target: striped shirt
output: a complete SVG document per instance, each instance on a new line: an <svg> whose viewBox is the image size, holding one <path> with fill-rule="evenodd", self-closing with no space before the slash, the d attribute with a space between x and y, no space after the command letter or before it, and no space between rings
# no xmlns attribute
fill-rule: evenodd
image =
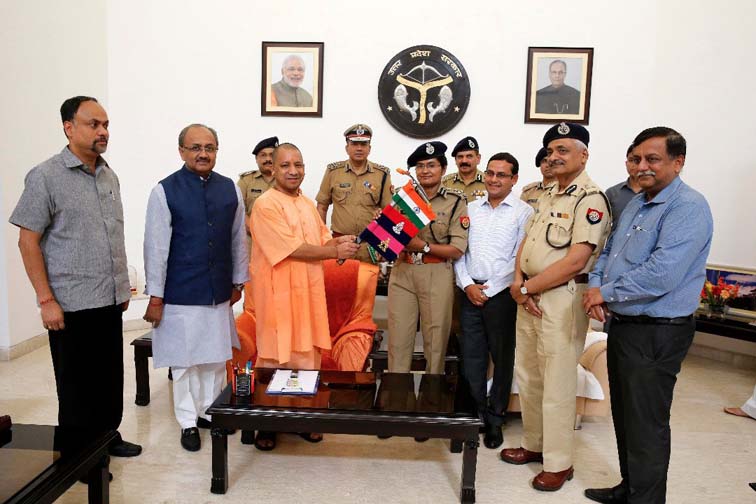
<svg viewBox="0 0 756 504"><path fill-rule="evenodd" d="M491 206L487 198L478 199L468 204L468 212L470 223L468 234L468 246L464 255L454 263L457 286L463 289L477 281L483 281L489 287L484 292L489 299L510 286L513 280L516 254L525 234L525 226L534 212L531 206L510 193L495 209Z"/></svg>
<svg viewBox="0 0 756 504"><path fill-rule="evenodd" d="M705 268L713 233L713 221L708 203L702 195L688 186L678 177L650 201L646 201L645 193L638 194L627 204L615 229L589 277L589 287L600 287L601 294L611 311L630 316L644 315L654 317L674 318L693 314L699 303L699 295L705 279Z"/></svg>

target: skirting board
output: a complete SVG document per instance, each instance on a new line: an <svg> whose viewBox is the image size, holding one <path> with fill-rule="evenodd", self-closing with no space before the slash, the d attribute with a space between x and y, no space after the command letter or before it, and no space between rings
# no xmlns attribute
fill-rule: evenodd
<svg viewBox="0 0 756 504"><path fill-rule="evenodd" d="M45 332L21 342L11 347L0 347L0 361L8 361L24 355L44 346L48 345L48 334Z"/></svg>

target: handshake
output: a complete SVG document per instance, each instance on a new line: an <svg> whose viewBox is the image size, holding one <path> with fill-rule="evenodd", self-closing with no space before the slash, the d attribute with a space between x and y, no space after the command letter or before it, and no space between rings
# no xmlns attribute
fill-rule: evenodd
<svg viewBox="0 0 756 504"><path fill-rule="evenodd" d="M332 244L335 245L336 251L336 259L341 261L353 258L356 254L360 246L357 242L357 238L353 235L344 235L337 238L334 238Z"/></svg>

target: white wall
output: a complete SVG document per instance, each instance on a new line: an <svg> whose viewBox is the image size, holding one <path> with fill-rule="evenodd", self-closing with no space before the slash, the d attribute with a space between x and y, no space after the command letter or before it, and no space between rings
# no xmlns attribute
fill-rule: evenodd
<svg viewBox="0 0 756 504"><path fill-rule="evenodd" d="M111 117L111 139L108 159L120 175L125 206L128 261L140 269L144 215L149 190L157 181L181 166L175 145L179 129L190 122L205 122L220 131L219 172L232 177L255 166L250 151L258 140L274 134L301 147L308 170L303 191L314 198L326 163L344 158L342 130L356 122L366 122L374 128L372 159L392 167L401 167L419 141L402 136L385 121L378 106L376 89L379 74L392 55L409 46L424 43L442 46L460 59L470 77L472 92L467 114L453 131L440 139L451 146L468 133L481 141L484 159L499 150L509 150L522 161L521 185L539 177L531 163L547 126L523 124L527 46L595 47L589 173L604 188L624 178L624 152L633 137L644 127L663 124L677 128L689 139L689 155L683 178L707 196L714 211L716 235L710 261L756 268L756 239L753 232L745 232L748 215L756 215L756 201L747 190L756 179L747 146L756 129L747 113L756 110L756 94L749 91L756 74L748 56L756 51L756 40L748 30L756 10L751 0L733 0L720 10L701 0L640 0L625 8L603 0L463 3L445 0L429 4L388 2L359 6L343 1L302 2L294 0L271 2L227 0L210 4L196 0L132 1L107 1L106 23L96 32L68 30L78 47L91 43L94 61L107 63L106 78L40 84L50 103L33 103L29 123L19 127L15 139L30 138L28 159L11 165L22 171L58 146L55 110L61 97L81 91L94 81ZM324 118L260 117L261 41L325 41ZM23 74L66 64L45 52L24 50L19 58ZM31 94L25 82L8 83L13 99ZM22 275L16 272L8 284L24 286L19 295L27 304L30 296ZM14 188L4 189L6 207L15 203L21 187L17 180ZM18 257L14 244L6 237L6 262ZM42 2L15 8L29 14ZM48 136L38 136L40 127L50 131ZM17 105L15 110L29 112L28 107ZM61 39L43 33L45 40Z"/></svg>
<svg viewBox="0 0 756 504"><path fill-rule="evenodd" d="M107 105L107 95L105 2L97 0L78 0L74 2L59 2L39 0L0 3L0 59L4 62L0 83L0 107L3 119L3 147L0 151L0 256L0 348L6 349L43 332L33 291L26 277L17 247L18 229L7 222L23 188L24 176L33 166L46 159L66 145L59 114L59 107L64 99L77 94L86 94L98 97Z"/></svg>

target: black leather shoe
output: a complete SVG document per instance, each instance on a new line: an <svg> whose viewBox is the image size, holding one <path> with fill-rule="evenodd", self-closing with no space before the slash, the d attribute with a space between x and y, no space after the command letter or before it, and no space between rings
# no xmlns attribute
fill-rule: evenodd
<svg viewBox="0 0 756 504"><path fill-rule="evenodd" d="M201 442L199 432L197 428L193 427L194 428L181 429L181 444L183 448L189 451L195 452L200 450L201 446Z"/></svg>
<svg viewBox="0 0 756 504"><path fill-rule="evenodd" d="M627 496L625 487L621 484L611 488L589 488L584 491L584 495L589 499L604 504L625 504L627 501Z"/></svg>
<svg viewBox="0 0 756 504"><path fill-rule="evenodd" d="M123 440L119 441L121 442L109 446L108 451L111 456L120 457L134 457L139 455L142 451L142 446Z"/></svg>
<svg viewBox="0 0 756 504"><path fill-rule="evenodd" d="M503 442L503 436L501 426L488 424L486 426L486 431L484 437L484 444L487 448L492 449L498 448Z"/></svg>
<svg viewBox="0 0 756 504"><path fill-rule="evenodd" d="M89 484L89 480L88 475L82 476L84 477L79 478L79 482L86 484ZM112 482L113 478L113 474L109 472L108 474L109 476L109 482Z"/></svg>

